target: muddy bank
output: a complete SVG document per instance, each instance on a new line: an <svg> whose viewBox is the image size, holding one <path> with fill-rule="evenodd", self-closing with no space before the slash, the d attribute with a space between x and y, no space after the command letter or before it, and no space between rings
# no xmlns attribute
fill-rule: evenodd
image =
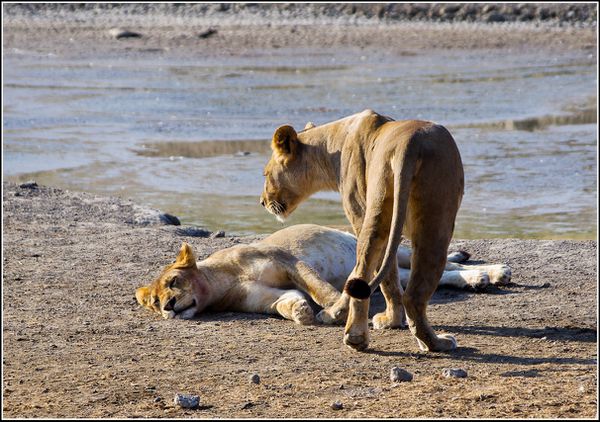
<svg viewBox="0 0 600 422"><path fill-rule="evenodd" d="M597 18L597 6L592 4L570 3L511 3L503 4L481 3L321 3L304 4L290 3L279 3L275 4L261 3L165 4L92 4L88 3L76 4L58 4L33 3L29 4L9 4L5 6L5 15L10 19L24 18L40 20L64 17L67 13L82 19L95 20L101 15L105 17L135 19L139 16L159 16L174 19L205 19L216 18L228 20L233 19L250 23L263 23L267 20L294 21L321 20L327 22L347 23L359 20L366 23L386 23L413 20L425 20L437 22L523 22L546 23L557 25L594 25Z"/></svg>
<svg viewBox="0 0 600 422"><path fill-rule="evenodd" d="M250 54L255 50L285 48L322 48L343 47L363 49L384 47L392 54L413 54L420 49L540 49L549 50L582 49L592 51L596 50L596 6L591 4L542 4L316 4L81 4L13 4L4 6L4 47L17 53L22 50L67 56L103 54L154 54L164 52L206 56Z"/></svg>
<svg viewBox="0 0 600 422"><path fill-rule="evenodd" d="M256 238L213 237L210 230L201 234L183 226L167 225L159 218L137 218L140 214L157 216L161 213L118 198L107 198L33 185L22 187L6 181L3 185L3 413L9 417L418 417L539 417L592 418L597 412L597 304L597 241L477 240L454 240L453 247L469 250L472 262L507 263L513 268L513 284L479 293L443 289L434 294L428 313L436 330L456 334L460 348L451 354L420 352L408 330L373 331L371 347L366 353L353 352L341 344L341 327L302 327L278 318L254 314L223 313L202 315L194 321L162 320L137 306L133 290L156 276L162 266L172 262L182 241L191 242L201 259L216 250ZM184 410L172 404L176 393L199 394L200 409ZM413 381L396 384L389 381L390 368L397 366L413 373ZM467 378L446 378L441 374L447 367L467 370ZM371 313L383 309L383 297L374 295ZM249 379L254 373L261 377L258 385Z"/></svg>

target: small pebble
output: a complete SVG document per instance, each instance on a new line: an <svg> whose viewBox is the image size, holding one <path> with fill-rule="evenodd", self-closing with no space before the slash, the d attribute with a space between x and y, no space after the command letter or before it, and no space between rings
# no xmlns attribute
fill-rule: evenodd
<svg viewBox="0 0 600 422"><path fill-rule="evenodd" d="M109 30L109 34L115 38L117 39L126 38L140 38L141 34L135 32L120 28L113 28Z"/></svg>
<svg viewBox="0 0 600 422"><path fill-rule="evenodd" d="M244 410L250 408L254 406L254 403L250 402L245 402L242 406L242 410Z"/></svg>
<svg viewBox="0 0 600 422"><path fill-rule="evenodd" d="M442 370L442 375L448 378L465 378L467 377L467 373L465 370L458 368L446 368Z"/></svg>
<svg viewBox="0 0 600 422"><path fill-rule="evenodd" d="M218 32L217 30L213 28L209 28L209 29L202 32L198 34L198 37L203 39L208 38Z"/></svg>
<svg viewBox="0 0 600 422"><path fill-rule="evenodd" d="M340 401L336 401L331 404L331 408L334 410L339 410L343 409L343 403L340 402Z"/></svg>
<svg viewBox="0 0 600 422"><path fill-rule="evenodd" d="M254 384L260 384L260 376L258 374L254 374L250 376L250 382Z"/></svg>
<svg viewBox="0 0 600 422"><path fill-rule="evenodd" d="M158 403L163 400L162 399L161 397L157 397L154 399L154 403Z"/></svg>
<svg viewBox="0 0 600 422"><path fill-rule="evenodd" d="M225 237L225 231L220 230L220 231L213 233L211 237L214 238L220 238Z"/></svg>
<svg viewBox="0 0 600 422"><path fill-rule="evenodd" d="M195 395L177 393L175 396L174 401L175 404L183 408L195 409L199 406L200 400L199 396Z"/></svg>
<svg viewBox="0 0 600 422"><path fill-rule="evenodd" d="M402 382L407 382L412 381L413 377L413 375L409 372L405 370L398 367L392 367L390 373L390 380L395 383Z"/></svg>

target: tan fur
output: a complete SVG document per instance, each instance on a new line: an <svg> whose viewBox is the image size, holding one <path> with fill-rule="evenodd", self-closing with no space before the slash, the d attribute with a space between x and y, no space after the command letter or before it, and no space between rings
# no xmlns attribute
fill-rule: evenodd
<svg viewBox="0 0 600 422"><path fill-rule="evenodd" d="M376 315L372 322L375 328L402 327L406 308L409 326L424 350L448 350L457 346L453 337L436 335L426 319L426 306L438 283L444 269L447 249L452 235L455 218L463 195L464 179L461 158L453 138L445 128L432 122L413 120L397 121L369 110L357 114L323 125L309 128L298 133L289 125L278 128L274 134L272 144L273 154L265 168L265 184L260 203L280 220L285 219L305 199L317 191L336 190L341 193L344 210L358 239L357 261L340 299L325 312L334 320L348 308L350 313L345 326L344 344L358 350L366 348L368 344L368 294L380 285L387 303L385 312ZM402 232L412 239L414 247L411 278L404 293L398 282L396 255Z"/></svg>
<svg viewBox="0 0 600 422"><path fill-rule="evenodd" d="M137 289L136 298L141 305L167 318L189 319L206 309L276 314L300 324L311 324L315 322L314 314L304 294L308 296L321 307L329 307L342 297L340 292L355 263L356 249L356 237L334 229L308 224L289 227L274 233L258 243L236 246L216 252L203 261L196 262L191 246L183 244L175 262L165 267L153 283ZM480 289L485 287L491 282L507 282L510 278L510 268L498 266L467 266L448 262L443 284ZM408 259L412 252L407 248L399 248L397 261L403 265L401 281L406 281L410 272ZM324 323L339 323L346 315L346 311L334 320L322 311L315 317Z"/></svg>

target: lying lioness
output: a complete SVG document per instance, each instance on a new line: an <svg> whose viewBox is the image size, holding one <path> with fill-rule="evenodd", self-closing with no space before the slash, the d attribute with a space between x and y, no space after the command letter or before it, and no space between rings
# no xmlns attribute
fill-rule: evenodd
<svg viewBox="0 0 600 422"><path fill-rule="evenodd" d="M315 322L315 316L304 293L320 306L326 308L339 299L344 283L355 265L356 253L356 238L351 234L318 225L304 224L289 227L276 232L259 242L247 245L238 245L216 252L203 261L197 262L191 247L187 243L183 244L175 262L164 269L160 275L151 285L136 289L136 297L139 303L166 318L190 319L205 309L278 314L299 324L311 324ZM490 284L506 284L511 280L511 269L504 265L468 266L455 263L465 261L469 256L464 252L450 254L440 284L481 289ZM399 273L401 284L407 284L410 271L410 249L402 247L398 250ZM322 319L322 312L317 315L319 322L333 322L329 319Z"/></svg>

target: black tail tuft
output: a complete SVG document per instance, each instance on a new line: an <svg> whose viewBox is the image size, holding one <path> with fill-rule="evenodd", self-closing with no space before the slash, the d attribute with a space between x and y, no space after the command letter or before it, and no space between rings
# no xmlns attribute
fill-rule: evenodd
<svg viewBox="0 0 600 422"><path fill-rule="evenodd" d="M345 285L344 290L352 297L358 299L366 299L370 298L371 290L369 286L368 283L361 279L356 278L347 281Z"/></svg>

